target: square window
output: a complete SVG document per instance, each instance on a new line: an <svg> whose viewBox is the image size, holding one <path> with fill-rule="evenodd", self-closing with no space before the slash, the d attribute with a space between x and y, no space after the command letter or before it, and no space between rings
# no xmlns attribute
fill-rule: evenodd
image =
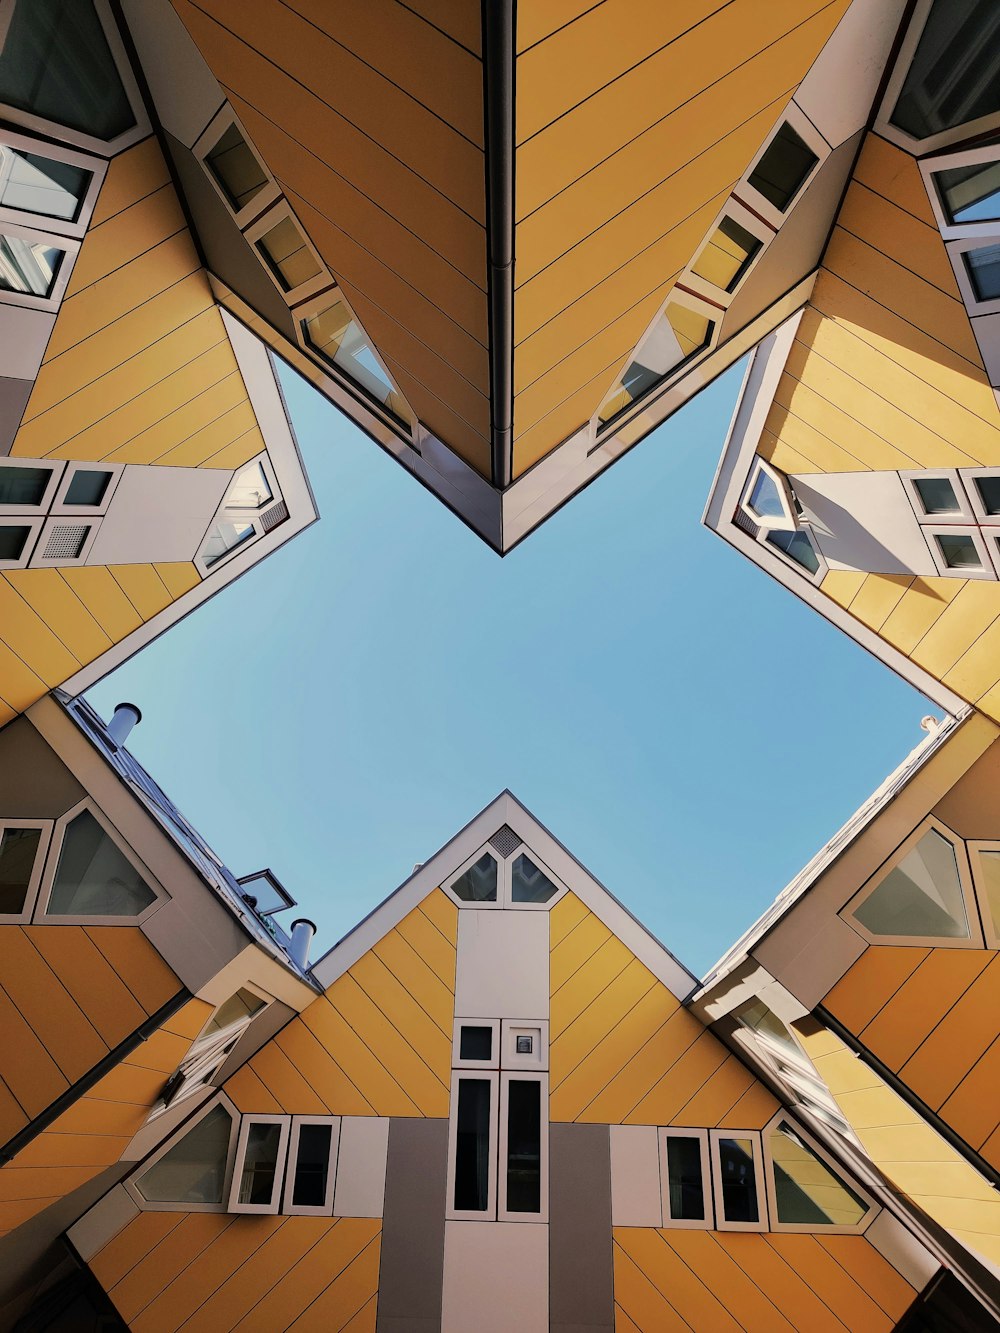
<svg viewBox="0 0 1000 1333"><path fill-rule="evenodd" d="M732 292L738 284L764 243L760 239L732 218L724 217L693 265L692 272L723 291Z"/></svg>
<svg viewBox="0 0 1000 1333"><path fill-rule="evenodd" d="M925 513L931 515L962 513L962 508L951 481L945 477L914 478L913 484Z"/></svg>
<svg viewBox="0 0 1000 1333"><path fill-rule="evenodd" d="M0 233L0 289L16 293L44 298L51 296L66 251L47 242L30 239L26 237Z"/></svg>
<svg viewBox="0 0 1000 1333"><path fill-rule="evenodd" d="M975 478L974 482L986 514L991 515L1000 515L1000 476L985 476Z"/></svg>
<svg viewBox="0 0 1000 1333"><path fill-rule="evenodd" d="M261 235L257 243L257 247L284 291L289 292L318 276L323 271L294 221L289 217L283 217L272 227Z"/></svg>
<svg viewBox="0 0 1000 1333"><path fill-rule="evenodd" d="M12 466L0 468L0 505L10 505L39 506L42 502L47 488L52 478L52 470L47 468Z"/></svg>
<svg viewBox="0 0 1000 1333"><path fill-rule="evenodd" d="M945 566L950 569L963 570L981 570L983 565L974 540L971 536L964 534L955 534L935 533L934 537L940 550Z"/></svg>
<svg viewBox="0 0 1000 1333"><path fill-rule="evenodd" d="M41 828L23 828L7 827L0 835L0 914L15 915L23 911L30 887L41 836Z"/></svg>
<svg viewBox="0 0 1000 1333"><path fill-rule="evenodd" d="M749 177L748 184L780 212L786 211L818 161L817 157L788 122L782 124Z"/></svg>
<svg viewBox="0 0 1000 1333"><path fill-rule="evenodd" d="M32 529L27 525L0 524L0 561L16 561L20 559Z"/></svg>
<svg viewBox="0 0 1000 1333"><path fill-rule="evenodd" d="M459 1058L463 1060L478 1061L490 1061L492 1057L492 1045L493 1031L491 1027L485 1026L471 1026L461 1025Z"/></svg>
<svg viewBox="0 0 1000 1333"><path fill-rule="evenodd" d="M235 212L240 213L268 184L268 180L257 159L236 126L232 123L205 158L205 162Z"/></svg>
<svg viewBox="0 0 1000 1333"><path fill-rule="evenodd" d="M113 475L110 471L87 469L80 468L74 474L67 489L63 503L67 505L98 507L102 502Z"/></svg>
<svg viewBox="0 0 1000 1333"><path fill-rule="evenodd" d="M0 175L4 176L0 190L0 206L67 221L76 221L83 200L93 179L93 173L83 168L52 158L16 149L8 144L0 144Z"/></svg>

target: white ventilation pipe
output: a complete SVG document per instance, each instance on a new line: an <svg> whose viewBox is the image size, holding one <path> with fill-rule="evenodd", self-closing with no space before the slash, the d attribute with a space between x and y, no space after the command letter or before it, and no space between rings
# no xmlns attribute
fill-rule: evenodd
<svg viewBox="0 0 1000 1333"><path fill-rule="evenodd" d="M138 707L131 703L123 702L117 704L112 718L107 728L109 737L116 748L123 746L135 725L141 721L142 715Z"/></svg>
<svg viewBox="0 0 1000 1333"><path fill-rule="evenodd" d="M314 923L308 919L300 918L291 923L289 954L291 958L301 969L306 970L311 943L317 929Z"/></svg>

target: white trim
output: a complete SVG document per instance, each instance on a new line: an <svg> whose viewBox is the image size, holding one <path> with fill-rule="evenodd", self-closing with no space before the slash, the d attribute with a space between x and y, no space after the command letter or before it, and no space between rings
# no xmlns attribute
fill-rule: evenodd
<svg viewBox="0 0 1000 1333"><path fill-rule="evenodd" d="M517 1072L504 1072L500 1078L499 1136L498 1150L497 1220L503 1222L547 1223L549 1216L549 1157L548 1075L544 1073ZM507 1207L507 1173L509 1114L509 1089L512 1082L532 1083L539 1086L540 1132L540 1159L539 1210L535 1212L514 1211Z"/></svg>
<svg viewBox="0 0 1000 1333"><path fill-rule="evenodd" d="M290 1115L280 1115L251 1113L242 1115L227 1204L225 1211L238 1214L269 1215L277 1214L280 1209L291 1119ZM279 1135L270 1197L267 1203L261 1204L240 1201L239 1196L243 1181L247 1144L251 1128L256 1125L279 1125Z"/></svg>
<svg viewBox="0 0 1000 1333"><path fill-rule="evenodd" d="M15 559L0 558L0 570L26 568L31 560L39 541L39 537L46 520L44 516L32 517L27 513L10 512L0 516L0 529L12 527L29 529L29 533L19 556Z"/></svg>
<svg viewBox="0 0 1000 1333"><path fill-rule="evenodd" d="M921 530L927 542L938 576L969 580L997 580L996 562L981 528L976 524L953 525L946 523L931 524L927 522L921 525ZM939 538L965 536L971 539L981 562L979 567L951 567L946 563ZM1000 560L1000 550L995 557Z"/></svg>
<svg viewBox="0 0 1000 1333"><path fill-rule="evenodd" d="M102 521L102 516L92 517L84 514L77 519L69 515L51 515L46 519L29 563L32 568L44 568L62 566L78 566L86 564L92 548L96 540ZM60 529L86 527L87 531L83 543L76 556L57 555L49 556L45 555L49 541Z"/></svg>
<svg viewBox="0 0 1000 1333"><path fill-rule="evenodd" d="M89 516L105 514L125 469L125 464L80 462L71 461L67 465L51 505L51 514L67 516ZM99 505L88 505L68 504L65 497L77 473L88 471L93 472L110 473L110 480Z"/></svg>
<svg viewBox="0 0 1000 1333"><path fill-rule="evenodd" d="M452 874L441 884L442 888L459 909L474 908L485 910L502 909L504 905L504 862L497 852L487 843L475 852ZM454 888L454 883L486 856L490 856L496 867L496 897L491 899L462 899Z"/></svg>
<svg viewBox="0 0 1000 1333"><path fill-rule="evenodd" d="M0 924L11 924L30 921L36 904L53 833L54 821L50 819L26 819L5 817L0 820L0 845L2 845L3 835L9 829L38 829L40 834L22 908L18 913L0 913Z"/></svg>
<svg viewBox="0 0 1000 1333"><path fill-rule="evenodd" d="M281 192L266 164L261 157L231 105L225 102L197 138L191 150L230 215L235 219L237 226L243 229L255 218L281 198ZM267 183L242 209L236 211L206 159L230 127L234 126L258 165Z"/></svg>
<svg viewBox="0 0 1000 1333"><path fill-rule="evenodd" d="M502 1068L527 1072L543 1072L549 1069L549 1021L544 1020L503 1019L500 1025L500 1062ZM516 1050L516 1042L519 1036L538 1036L538 1050L529 1054L518 1054Z"/></svg>
<svg viewBox="0 0 1000 1333"><path fill-rule="evenodd" d="M129 1194L142 1211L187 1212L205 1212L222 1213L227 1211L227 1201L231 1190L235 1150L240 1121L240 1113L226 1095L220 1092L202 1105L170 1135L164 1139L152 1153L137 1165L129 1177L122 1182ZM155 1201L146 1199L137 1184L145 1175L174 1145L191 1131L215 1106L221 1106L230 1117L230 1129L220 1203L200 1203L181 1200Z"/></svg>
<svg viewBox="0 0 1000 1333"><path fill-rule="evenodd" d="M522 842L504 861L504 898L503 905L507 910L524 911L549 911L569 892L566 886L560 879L526 843ZM513 899L513 873L516 860L523 855L532 862L537 872L550 881L555 891L548 899L536 902Z"/></svg>
<svg viewBox="0 0 1000 1333"><path fill-rule="evenodd" d="M332 1216L341 1126L341 1116L307 1115L293 1115L287 1155L287 1166L282 1196L281 1213L294 1216ZM327 1174L327 1185L323 1204L318 1206L310 1205L294 1205L292 1201L296 1175L298 1146L301 1128L305 1125L322 1125L331 1127L331 1135Z"/></svg>
<svg viewBox="0 0 1000 1333"><path fill-rule="evenodd" d="M46 469L51 472L40 501L33 505L25 503L0 504L0 517L17 516L37 516L44 518L52 505L65 465L61 460L23 458L18 456L0 456L0 470L10 468Z"/></svg>
<svg viewBox="0 0 1000 1333"><path fill-rule="evenodd" d="M779 230L799 202L832 151L830 146L815 125L794 101L790 101L741 179L732 190L734 198L757 213L766 223ZM750 179L780 130L785 123L795 132L817 159L792 196L784 210L778 209L750 184Z"/></svg>
<svg viewBox="0 0 1000 1333"><path fill-rule="evenodd" d="M760 1132L756 1130L726 1129L712 1129L708 1130L711 1147L712 1175L716 1217L715 1229L719 1231L749 1231L760 1232L768 1230L768 1217L767 1200L764 1179L763 1151ZM724 1139L747 1141L751 1144L758 1217L757 1222L731 1220L725 1215L724 1194L721 1173L721 1157L720 1142Z"/></svg>
<svg viewBox="0 0 1000 1333"><path fill-rule="evenodd" d="M80 168L91 173L92 179L79 202L76 219L64 219L48 214L18 208L8 205L0 207L0 231L8 221L34 227L41 226L62 236L82 238L86 232L109 165L105 159L74 151L61 145L57 146L42 139L17 133L4 128L0 133L0 148L7 147L19 154L28 153Z"/></svg>
<svg viewBox="0 0 1000 1333"><path fill-rule="evenodd" d="M956 524L976 523L976 516L959 473L956 469L941 468L925 470L911 470L898 473L918 524L938 527ZM916 484L925 480L945 480L950 484L959 506L958 511L934 514L926 512Z"/></svg>
<svg viewBox="0 0 1000 1333"><path fill-rule="evenodd" d="M771 1231L778 1232L825 1234L862 1234L875 1219L881 1209L879 1203L853 1179L848 1179L845 1171L812 1134L808 1133L786 1109L782 1108L762 1130L762 1142L765 1180ZM778 1214L777 1192L771 1143L772 1134L778 1133L783 1122L802 1140L807 1149L815 1155L837 1180L867 1205L867 1210L856 1224L780 1222Z"/></svg>
<svg viewBox="0 0 1000 1333"><path fill-rule="evenodd" d="M466 1018L456 1017L454 1027L452 1054L452 1067L456 1070L494 1070L499 1068L501 1043L500 1028L500 1021L480 1018ZM461 1032L463 1027L489 1028L491 1032L491 1056L488 1060L463 1059L460 1054L461 1044Z"/></svg>
<svg viewBox="0 0 1000 1333"><path fill-rule="evenodd" d="M1000 163L1000 147L994 144L930 158L924 158L918 161L931 206L940 231L945 240L964 238L973 233L985 237L1000 236L1000 218L951 222L935 177L943 171L984 163Z"/></svg>
<svg viewBox="0 0 1000 1333"><path fill-rule="evenodd" d="M461 1220L483 1222L495 1221L497 1208L499 1088L500 1072L485 1070L455 1070L452 1074L449 1124L447 1186L445 1216L447 1220ZM487 1206L483 1211L457 1209L454 1205L457 1148L458 1093L461 1081L486 1081L489 1086L489 1101Z"/></svg>
<svg viewBox="0 0 1000 1333"><path fill-rule="evenodd" d="M880 866L842 906L837 914L870 945L895 945L982 949L984 945L972 875L964 841L960 837L933 815L927 815ZM877 891L886 878L931 830L935 832L953 848L962 896L966 911L969 932L968 936L927 936L874 934L854 915L871 895Z"/></svg>
<svg viewBox="0 0 1000 1333"><path fill-rule="evenodd" d="M756 457L750 472L738 506L755 526L769 531L776 530L795 531L798 527L798 520L792 502L791 486L784 474L780 472L764 459ZM771 480L778 492L784 513L783 518L761 515L753 509L750 498L758 477L762 474Z"/></svg>
<svg viewBox="0 0 1000 1333"><path fill-rule="evenodd" d="M677 1127L658 1127L657 1132L663 1228L711 1230L715 1229L713 1198L713 1182L714 1176L710 1155L708 1129ZM705 1216L701 1219L674 1218L671 1211L670 1194L670 1177L667 1141L672 1138L694 1139L699 1143L704 1207Z"/></svg>
<svg viewBox="0 0 1000 1333"><path fill-rule="evenodd" d="M1000 949L1000 918L995 923L985 888L985 875L981 867L981 859L984 854L1000 856L1000 841L988 840L971 840L966 843L966 848L969 858L972 878L981 924L984 934L987 948Z"/></svg>
<svg viewBox="0 0 1000 1333"><path fill-rule="evenodd" d="M802 578L818 587L829 572L829 567L813 533L812 527L808 522L800 520L795 531L806 537L814 553L817 563L817 568L815 572L809 570L769 540L769 536L772 531L782 531L779 529L761 528L757 540L758 544L766 547L775 558L797 573Z"/></svg>
<svg viewBox="0 0 1000 1333"><path fill-rule="evenodd" d="M778 232L774 226L764 220L734 196L727 201L695 255L685 270L680 281L702 296L727 308L740 290ZM696 272L695 266L714 238L716 233L727 218L745 230L761 243L747 261L730 289L718 286Z"/></svg>
<svg viewBox="0 0 1000 1333"><path fill-rule="evenodd" d="M44 230L34 222L30 225L21 223L5 222L0 227L0 235L43 245L61 252L62 256L50 290L47 295L37 295L0 287L0 304L39 310L56 311L62 302L81 243L79 240Z"/></svg>
<svg viewBox="0 0 1000 1333"><path fill-rule="evenodd" d="M298 305L335 286L335 280L286 199L281 195L260 217L244 230L244 235L271 281L285 302L291 307ZM317 265L318 272L312 277L294 287L286 288L278 277L260 245L261 239L284 219L290 222Z"/></svg>

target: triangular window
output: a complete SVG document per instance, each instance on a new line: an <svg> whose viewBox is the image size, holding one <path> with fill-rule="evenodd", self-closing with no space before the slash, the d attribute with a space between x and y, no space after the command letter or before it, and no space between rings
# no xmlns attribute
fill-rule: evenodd
<svg viewBox="0 0 1000 1333"><path fill-rule="evenodd" d="M870 935L896 939L970 939L969 915L955 845L934 828L929 828L894 867L869 890L853 910L852 916Z"/></svg>

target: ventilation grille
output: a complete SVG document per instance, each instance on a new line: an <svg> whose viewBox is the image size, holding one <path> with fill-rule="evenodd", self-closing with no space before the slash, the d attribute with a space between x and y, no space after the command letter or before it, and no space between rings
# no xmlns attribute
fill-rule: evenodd
<svg viewBox="0 0 1000 1333"><path fill-rule="evenodd" d="M58 559L73 560L80 556L90 530L89 525L61 525L53 528L43 553L43 559Z"/></svg>
<svg viewBox="0 0 1000 1333"><path fill-rule="evenodd" d="M269 532L289 518L289 512L284 501L280 501L261 514L261 522L264 533Z"/></svg>
<svg viewBox="0 0 1000 1333"><path fill-rule="evenodd" d="M734 520L735 525L755 539L756 539L759 533L760 529L739 506L735 511Z"/></svg>
<svg viewBox="0 0 1000 1333"><path fill-rule="evenodd" d="M521 845L521 840L506 823L489 840L490 844L499 855L504 859Z"/></svg>

